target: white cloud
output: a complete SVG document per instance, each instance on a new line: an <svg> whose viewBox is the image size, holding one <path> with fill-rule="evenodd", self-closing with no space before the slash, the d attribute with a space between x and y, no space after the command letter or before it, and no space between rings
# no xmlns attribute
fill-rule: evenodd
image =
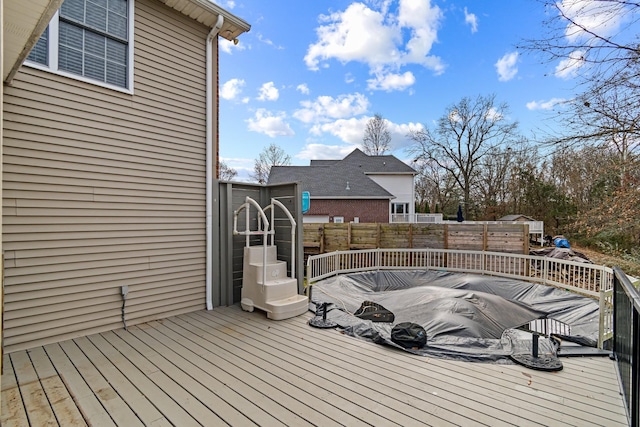
<svg viewBox="0 0 640 427"><path fill-rule="evenodd" d="M315 29L319 39L317 43L310 45L304 59L308 67L313 70L317 70L321 61L333 58L342 62L359 61L371 64L380 64L388 62L388 56L399 56L393 39L397 39L397 35L393 28L384 24L384 15L367 7L362 3L352 3L345 11L337 12L330 15L320 15L320 21L324 24Z"/></svg>
<svg viewBox="0 0 640 427"><path fill-rule="evenodd" d="M342 145L329 145L314 143L309 143L294 157L304 160L337 160L342 159L356 148L357 148L357 145L350 145L346 146Z"/></svg>
<svg viewBox="0 0 640 427"><path fill-rule="evenodd" d="M338 119L362 114L366 112L369 106L369 102L366 96L359 93L339 95L335 98L328 96L321 96L312 101L304 101L300 103L302 108L294 112L293 116L297 119L305 123L313 123L322 122L333 119Z"/></svg>
<svg viewBox="0 0 640 427"><path fill-rule="evenodd" d="M286 121L286 114L283 112L273 113L264 109L258 109L256 112L254 117L247 120L249 130L254 132L261 133L273 138L279 136L293 136L294 132Z"/></svg>
<svg viewBox="0 0 640 427"><path fill-rule="evenodd" d="M221 98L228 100L235 100L242 91L242 89L245 85L245 81L241 79L231 79L223 84L220 89L220 94Z"/></svg>
<svg viewBox="0 0 640 427"><path fill-rule="evenodd" d="M422 65L433 70L440 75L444 70L444 66L441 61L440 58L428 55L433 45L437 40L437 31L443 18L443 12L436 6L431 7L429 0L400 0L398 19L398 23L401 28L405 28L411 30L411 37L405 46L406 52L403 56L402 63L407 64L413 63Z"/></svg>
<svg viewBox="0 0 640 427"><path fill-rule="evenodd" d="M251 182L252 180L251 176L254 172L253 168L255 159L243 158L239 158L225 157L221 156L220 159L222 161L229 167L235 170L239 174L232 180L243 182Z"/></svg>
<svg viewBox="0 0 640 427"><path fill-rule="evenodd" d="M278 50L282 50L285 48L279 45L277 47L274 42L270 39L264 37L262 34L258 33L257 35L257 39L261 42L268 45L273 47L277 49Z"/></svg>
<svg viewBox="0 0 640 427"><path fill-rule="evenodd" d="M465 23L470 25L471 29L472 34L473 33L477 32L478 26L478 19L476 15L472 13L468 13L468 11L466 7L464 8L465 22Z"/></svg>
<svg viewBox="0 0 640 427"><path fill-rule="evenodd" d="M576 76L580 68L585 65L586 62L584 58L585 51L577 50L570 53L569 57L559 62L555 69L555 76L564 79L569 79Z"/></svg>
<svg viewBox="0 0 640 427"><path fill-rule="evenodd" d="M279 91L275 86L273 82L268 82L263 84L259 90L259 95L257 99L261 101L276 101L279 97Z"/></svg>
<svg viewBox="0 0 640 427"><path fill-rule="evenodd" d="M486 112L485 116L488 120L493 121L499 121L501 120L505 117L494 108L496 107L492 107Z"/></svg>
<svg viewBox="0 0 640 427"><path fill-rule="evenodd" d="M330 122L317 124L310 129L310 134L319 137L325 134L331 135L352 146L361 146L366 126L369 121L372 117L365 116L357 118L341 119ZM408 139L407 135L412 131L423 129L423 125L418 123L397 124L385 119L391 138L390 149L395 150L407 147L413 143Z"/></svg>
<svg viewBox="0 0 640 427"><path fill-rule="evenodd" d="M319 136L326 133L336 137L345 142L350 144L357 145L361 145L368 117L341 119L332 122L321 124L316 124L311 128L310 133L313 135Z"/></svg>
<svg viewBox="0 0 640 427"><path fill-rule="evenodd" d="M518 52L512 52L505 55L498 60L495 65L499 77L498 78L499 81L508 81L514 78L518 71L517 65L518 57L519 56Z"/></svg>
<svg viewBox="0 0 640 427"><path fill-rule="evenodd" d="M304 60L309 69L317 70L322 66L328 66L328 61L334 59L343 63L354 61L365 63L369 66L371 74L376 75L399 74L398 70L403 66L411 64L421 65L439 74L443 72L445 67L440 58L429 54L433 45L437 40L437 33L443 14L437 6L432 7L429 0L400 0L396 14L389 11L390 2L383 2L377 11L359 2L354 2L343 11L320 16L321 25L316 30L318 41L309 46ZM405 34L408 38L405 44Z"/></svg>
<svg viewBox="0 0 640 427"><path fill-rule="evenodd" d="M423 130L424 126L420 123L414 123L412 122L404 124L397 124L392 122L388 122L388 129L391 135L391 144L392 149L396 150L408 147L416 143L408 138L409 133L415 131Z"/></svg>
<svg viewBox="0 0 640 427"><path fill-rule="evenodd" d="M245 50L246 46L241 42L237 44L237 45L223 37L219 37L218 44L220 50L228 54L232 54L233 49L234 50Z"/></svg>
<svg viewBox="0 0 640 427"><path fill-rule="evenodd" d="M226 0L228 1L224 2L223 7L230 10L235 8L236 4L235 1L231 0Z"/></svg>
<svg viewBox="0 0 640 427"><path fill-rule="evenodd" d="M623 21L626 10L626 6L623 2L613 1L571 0L564 0L557 3L560 12L570 20L565 30L565 36L569 42L574 42L581 38L591 38L591 33L596 33L601 36L606 37L616 33L619 29Z"/></svg>
<svg viewBox="0 0 640 427"><path fill-rule="evenodd" d="M538 101L532 101L527 103L526 106L528 110L549 110L553 109L555 105L560 104L567 101L563 98L553 98L546 101L542 100Z"/></svg>
<svg viewBox="0 0 640 427"><path fill-rule="evenodd" d="M310 91L307 84L303 83L304 84L299 84L295 89L301 93L306 95L310 93Z"/></svg>
<svg viewBox="0 0 640 427"><path fill-rule="evenodd" d="M369 90L383 90L387 91L400 90L404 90L414 84L416 80L414 75L409 71L402 74L394 74L390 73L385 75L376 75L375 78L367 80Z"/></svg>

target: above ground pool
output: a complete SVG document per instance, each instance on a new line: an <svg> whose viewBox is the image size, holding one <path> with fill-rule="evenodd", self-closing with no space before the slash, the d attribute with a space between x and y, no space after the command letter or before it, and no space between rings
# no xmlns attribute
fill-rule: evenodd
<svg viewBox="0 0 640 427"><path fill-rule="evenodd" d="M554 341L541 336L539 343L541 354L555 354L559 342L566 341L592 347L597 346L599 321L599 304L594 299L556 288L527 282L484 275L454 273L429 270L414 271L377 271L335 276L315 283L312 289L312 308L327 306L327 319L336 323L345 334L392 346L421 355L453 359L502 363L508 362L511 355L531 352L533 339L531 332L524 332L522 327L537 319L552 319L567 327ZM427 345L405 348L391 335L395 325L409 323L421 326L426 331ZM392 314L369 320L371 316L360 316L367 304L385 309Z"/></svg>

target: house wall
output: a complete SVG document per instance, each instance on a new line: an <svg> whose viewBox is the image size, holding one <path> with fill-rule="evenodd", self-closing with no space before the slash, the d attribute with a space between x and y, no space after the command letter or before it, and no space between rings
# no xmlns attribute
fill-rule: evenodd
<svg viewBox="0 0 640 427"><path fill-rule="evenodd" d="M354 221L354 217L359 217L359 222L376 223L389 223L389 200L373 200L361 199L347 200L335 199L331 200L315 199L311 198L310 209L305 215L328 215L331 223L336 215L344 217L344 223Z"/></svg>
<svg viewBox="0 0 640 427"><path fill-rule="evenodd" d="M4 93L4 154L3 235L5 255L5 351L9 352L123 326L121 286L128 286L126 325L205 308L205 40L209 29L154 0L135 0L135 30L134 95L130 95L23 66Z"/></svg>
<svg viewBox="0 0 640 427"><path fill-rule="evenodd" d="M382 175L368 174L369 177L379 185L396 197L390 201L393 203L407 203L409 207L408 214L415 214L414 179L413 175L390 175L386 174ZM392 213L389 210L389 215Z"/></svg>
<svg viewBox="0 0 640 427"><path fill-rule="evenodd" d="M3 0L0 0L0 35L2 38L0 41L0 76L4 76L4 24L4 5ZM4 294L4 275L0 273L0 356L2 356L3 350L3 338L4 322L3 318ZM0 159L2 158L3 140L3 115L4 117L3 106L4 101L3 94L4 90L0 87ZM2 207L0 204L0 230L2 227ZM0 254L3 253L3 243L0 237ZM0 360L0 373L3 372L3 360ZM0 180L0 197L2 194L2 188L3 186ZM2 262L0 259L0 269L5 270ZM0 161L0 176L2 176L2 164ZM0 379L0 389L2 384ZM0 378L2 377L1 373Z"/></svg>

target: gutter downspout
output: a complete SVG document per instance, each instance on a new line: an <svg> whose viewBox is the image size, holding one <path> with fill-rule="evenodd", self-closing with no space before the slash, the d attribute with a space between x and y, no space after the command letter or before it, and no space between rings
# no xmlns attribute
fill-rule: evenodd
<svg viewBox="0 0 640 427"><path fill-rule="evenodd" d="M216 152L214 149L214 135L213 128L214 124L217 126L212 117L214 111L213 102L213 92L214 86L213 77L213 43L217 41L217 36L224 22L224 17L219 14L216 24L209 33L206 40L206 306L207 310L213 310L212 295L213 291L212 286L212 224L213 204L212 197L214 174L213 170L214 156Z"/></svg>

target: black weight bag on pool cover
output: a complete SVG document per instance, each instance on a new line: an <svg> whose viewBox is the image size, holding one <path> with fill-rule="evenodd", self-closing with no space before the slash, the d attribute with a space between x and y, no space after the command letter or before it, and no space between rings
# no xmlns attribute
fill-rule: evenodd
<svg viewBox="0 0 640 427"><path fill-rule="evenodd" d="M353 315L364 320L369 320L373 322L382 322L393 323L395 317L393 313L379 304L371 301L364 301L361 305L359 309Z"/></svg>
<svg viewBox="0 0 640 427"><path fill-rule="evenodd" d="M393 326L391 333L391 340L395 343L406 349L417 348L422 348L426 345L427 339L427 335L425 329L421 326L415 323L409 322L403 322Z"/></svg>

